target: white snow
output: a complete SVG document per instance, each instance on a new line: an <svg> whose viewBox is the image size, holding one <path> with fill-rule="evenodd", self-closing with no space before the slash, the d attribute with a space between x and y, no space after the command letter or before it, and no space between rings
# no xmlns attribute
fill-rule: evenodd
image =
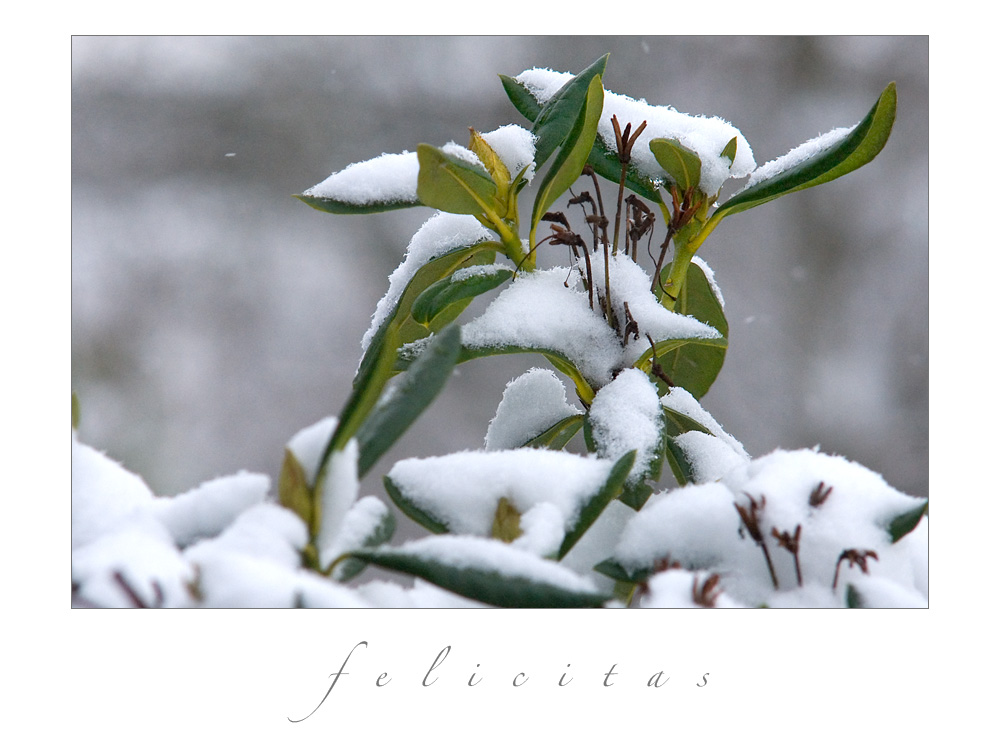
<svg viewBox="0 0 1000 736"><path fill-rule="evenodd" d="M695 589L702 591L710 576L704 573L694 573L679 569L672 569L652 575L647 581L648 591L639 598L639 606L645 608L693 608L704 607L695 600ZM737 608L741 606L723 591L717 583L715 590L719 591L709 607L722 608Z"/></svg>
<svg viewBox="0 0 1000 736"><path fill-rule="evenodd" d="M321 457L338 424L338 418L329 416L299 431L286 443L286 447L295 457L305 472L307 485L313 486Z"/></svg>
<svg viewBox="0 0 1000 736"><path fill-rule="evenodd" d="M386 153L376 158L353 164L322 181L304 192L307 196L327 198L358 205L406 202L417 200L417 185L419 166L416 152L404 152L396 154Z"/></svg>
<svg viewBox="0 0 1000 736"><path fill-rule="evenodd" d="M612 461L541 449L524 448L504 451L467 451L439 457L407 459L397 462L387 476L411 503L446 525L452 533L490 536L497 507L502 498L506 498L522 515L522 530L526 522L525 515L533 506L544 503L551 504L561 515L563 534L573 527L584 504L600 491L611 469Z"/></svg>
<svg viewBox="0 0 1000 736"><path fill-rule="evenodd" d="M375 334L395 307L404 290L418 270L432 259L459 247L471 245L492 239L495 235L479 223L474 216L437 212L423 224L410 241L404 260L389 277L389 289L377 305L371 325L362 338L362 349L367 350Z"/></svg>
<svg viewBox="0 0 1000 736"><path fill-rule="evenodd" d="M327 463L325 475L321 482L319 510L320 522L316 545L321 554L320 563L323 568L334 559L333 552L336 548L345 517L357 499L360 486L357 471L359 447L356 439L352 438L343 449L332 454Z"/></svg>
<svg viewBox="0 0 1000 736"><path fill-rule="evenodd" d="M727 473L750 460L747 456L738 452L722 438L699 431L690 431L677 436L674 440L691 467L693 483L704 483L718 480Z"/></svg>
<svg viewBox="0 0 1000 736"><path fill-rule="evenodd" d="M626 528L613 557L628 570L648 568L667 558L689 569L717 572L722 576L722 586L733 599L750 606L844 605L845 584L861 582L872 591L872 605L926 605L926 520L911 535L893 546L886 528L890 520L921 503L890 487L877 473L845 459L810 450L776 451L756 460L739 465L719 482L686 486L651 499ZM758 505L759 524L780 586L775 590L762 552L744 527L734 504L749 510L751 497ZM875 552L879 559L867 558L868 576L857 566L841 563L837 591L832 586L840 554L848 549ZM772 532L793 534L801 526L798 557L804 585L798 586L793 554L779 545ZM814 493L821 482L833 491L817 506Z"/></svg>
<svg viewBox="0 0 1000 736"><path fill-rule="evenodd" d="M417 578L411 588L405 588L396 583L380 580L373 580L357 587L358 595L372 606L382 608L485 608L485 604L457 595Z"/></svg>
<svg viewBox="0 0 1000 736"><path fill-rule="evenodd" d="M832 147L848 136L856 126L837 128L809 140L793 149L787 153L759 167L752 173L744 186L740 191L772 178L788 170L811 157L820 153Z"/></svg>
<svg viewBox="0 0 1000 736"><path fill-rule="evenodd" d="M266 475L243 471L235 475L214 479L178 496L154 499L151 511L170 532L177 545L184 547L201 538L215 536L222 532L241 512L264 501L270 486L270 478Z"/></svg>
<svg viewBox="0 0 1000 736"><path fill-rule="evenodd" d="M697 422L711 432L717 438L722 441L738 456L749 460L749 456L741 443L725 431L720 423L715 420L685 388L679 387L673 387L661 399L661 403L665 407L690 418Z"/></svg>
<svg viewBox="0 0 1000 736"><path fill-rule="evenodd" d="M362 547L367 539L385 519L390 512L383 501L373 496L368 496L358 500L345 514L342 522L325 547L321 547L321 564L325 566L345 552Z"/></svg>
<svg viewBox="0 0 1000 736"><path fill-rule="evenodd" d="M600 456L615 460L631 450L637 450L637 455L629 475L629 482L636 482L647 473L652 462L661 453L662 411L656 387L645 373L635 367L621 372L614 380L599 390L592 403L589 417L595 442Z"/></svg>
<svg viewBox="0 0 1000 736"><path fill-rule="evenodd" d="M515 449L563 419L583 412L568 403L565 386L553 372L547 369L533 368L508 383L496 413L488 428L485 440L485 449L492 450Z"/></svg>
<svg viewBox="0 0 1000 736"><path fill-rule="evenodd" d="M605 90L602 115L598 127L598 134L611 151L616 151L616 144L611 118L616 115L623 133L627 124L631 123L633 133L644 120L648 124L632 148L632 164L644 175L661 182L666 178L665 172L656 161L649 147L649 141L655 138L675 139L697 153L702 162L700 189L711 196L716 195L725 181L731 178L741 178L751 173L756 166L751 147L741 132L729 122L717 117L694 116L679 112L668 106L654 106L642 99L638 100ZM540 104L544 104L573 75L540 68L524 71L516 79L526 86ZM732 166L720 155L733 137L737 137L737 150Z"/></svg>
<svg viewBox="0 0 1000 736"><path fill-rule="evenodd" d="M528 130L514 124L509 124L501 127L491 132L482 134L483 138L500 158L508 170L512 179L523 169L528 169L525 175L525 180L530 182L534 175L534 161L536 137Z"/></svg>

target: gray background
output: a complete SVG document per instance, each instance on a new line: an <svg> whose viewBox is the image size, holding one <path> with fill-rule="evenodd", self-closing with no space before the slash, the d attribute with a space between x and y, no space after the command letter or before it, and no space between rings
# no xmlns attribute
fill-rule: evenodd
<svg viewBox="0 0 1000 736"><path fill-rule="evenodd" d="M169 495L242 468L277 475L284 443L296 431L342 408L360 355L359 341L412 233L431 213L425 208L365 217L340 217L316 212L291 197L352 162L429 143L466 142L468 125L484 131L522 120L506 99L496 75L538 66L574 72L610 51L605 88L691 113L718 115L742 129L760 165L813 136L860 120L889 80L899 84L899 118L887 147L873 163L845 178L727 219L701 250L724 291L731 332L727 364L703 404L755 456L779 447L818 446L868 465L905 493L926 495L928 488L928 48L927 37L542 37L122 38L74 37L72 51L72 381L82 406L81 437L143 476L156 492ZM380 476L395 459L479 447L507 381L538 361L515 355L464 364L431 408L365 481L364 492L381 492ZM563 252L542 256L561 264Z"/></svg>

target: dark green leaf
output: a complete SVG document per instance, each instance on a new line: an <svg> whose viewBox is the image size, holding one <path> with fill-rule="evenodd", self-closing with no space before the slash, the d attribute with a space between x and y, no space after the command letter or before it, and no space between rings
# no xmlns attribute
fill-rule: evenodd
<svg viewBox="0 0 1000 736"><path fill-rule="evenodd" d="M292 195L315 209L325 212L336 214L372 214L419 206L423 204L419 199L391 201L381 201L366 203L356 203L305 194Z"/></svg>
<svg viewBox="0 0 1000 736"><path fill-rule="evenodd" d="M540 219L563 193L578 179L588 158L594 142L603 107L604 92L600 75L592 77L582 106L575 122L553 163L549 168L540 186L534 203L531 232L533 243L533 235Z"/></svg>
<svg viewBox="0 0 1000 736"><path fill-rule="evenodd" d="M643 582L653 573L652 569L642 569L630 572L614 559L610 558L596 565L593 569L598 572L618 581L632 583L639 583Z"/></svg>
<svg viewBox="0 0 1000 736"><path fill-rule="evenodd" d="M654 492L646 483L639 483L625 488L618 499L620 501L634 510L639 511ZM661 466L662 464L662 455L661 457Z"/></svg>
<svg viewBox="0 0 1000 736"><path fill-rule="evenodd" d="M700 183L701 162L696 152L685 146L675 139L656 138L650 141L649 147L656 160L682 192L698 187Z"/></svg>
<svg viewBox="0 0 1000 736"><path fill-rule="evenodd" d="M493 606L516 608L561 607L600 607L608 600L605 596L595 593L583 592L521 575L471 559L460 567L440 559L434 559L429 553L418 554L401 549L380 548L369 550L354 550L350 555L387 569L419 577L433 584L462 596ZM483 543L499 545L510 555L523 555L534 563L540 562L532 553L523 552L498 541L482 540ZM463 554L463 545L470 540L441 537L439 541L455 541L455 555ZM542 563L558 567L556 562L542 561Z"/></svg>
<svg viewBox="0 0 1000 736"><path fill-rule="evenodd" d="M873 160L886 144L894 123L896 111L896 92L895 83L889 83L867 115L849 134L834 145L813 155L794 166L772 177L758 182L736 194L719 208L713 217L722 217L752 208L781 196L827 182L849 173Z"/></svg>
<svg viewBox="0 0 1000 736"><path fill-rule="evenodd" d="M865 608L862 597L856 587L847 583L846 590L846 608L856 609Z"/></svg>
<svg viewBox="0 0 1000 736"><path fill-rule="evenodd" d="M482 167L473 165L459 158L427 144L420 144L417 149L419 168L417 194L422 203L448 213L476 215L493 211L495 207L496 185Z"/></svg>
<svg viewBox="0 0 1000 736"><path fill-rule="evenodd" d="M673 437L667 436L665 443L665 456L677 481L682 485L686 485L694 482L694 471L685 453L677 443Z"/></svg>
<svg viewBox="0 0 1000 736"><path fill-rule="evenodd" d="M410 501L392 481L388 476L384 476L383 483L390 498L397 507L411 519L433 533L438 534L444 534L450 531L446 524L433 517L414 505Z"/></svg>
<svg viewBox="0 0 1000 736"><path fill-rule="evenodd" d="M893 518L889 523L887 527L893 544L898 541L917 527L924 515L928 512L929 502L919 502L910 510Z"/></svg>
<svg viewBox="0 0 1000 736"><path fill-rule="evenodd" d="M537 137L535 149L535 168L539 169L554 151L566 141L575 126L586 103L589 88L594 78L604 74L608 57L607 53L575 76L562 87L542 106L535 119L532 131Z"/></svg>
<svg viewBox="0 0 1000 736"><path fill-rule="evenodd" d="M633 450L622 456L613 466L600 491L589 499L581 511L577 522L564 538L556 559L562 559L597 519L609 503L619 494L635 460L637 451Z"/></svg>
<svg viewBox="0 0 1000 736"><path fill-rule="evenodd" d="M438 394L451 374L457 360L461 345L460 327L452 325L433 338L427 348L395 385L376 405L359 429L356 436L359 444L358 475L363 476L386 450L401 436Z"/></svg>
<svg viewBox="0 0 1000 736"><path fill-rule="evenodd" d="M411 312L414 320L427 326L443 311L453 303L472 298L495 288L509 280L514 275L510 268L500 268L491 272L477 273L459 278L454 272L449 278L441 280L429 287L414 301Z"/></svg>
<svg viewBox="0 0 1000 736"><path fill-rule="evenodd" d="M681 434L691 431L699 431L710 435L713 433L701 424L685 414L666 407L664 407L663 413L665 424L665 428L667 436L675 437Z"/></svg>
<svg viewBox="0 0 1000 736"><path fill-rule="evenodd" d="M531 122L535 122L542 109L542 107L534 96L523 84L514 78L501 74L500 77L504 90L515 107L521 114Z"/></svg>
<svg viewBox="0 0 1000 736"><path fill-rule="evenodd" d="M555 450L561 450L577 433L584 423L584 414L574 414L561 420L535 437L524 443L523 447L544 448Z"/></svg>

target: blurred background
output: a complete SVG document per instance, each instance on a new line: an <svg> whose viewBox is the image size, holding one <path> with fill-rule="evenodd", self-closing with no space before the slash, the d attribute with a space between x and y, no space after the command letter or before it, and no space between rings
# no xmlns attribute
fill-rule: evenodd
<svg viewBox="0 0 1000 736"><path fill-rule="evenodd" d="M916 37L534 37L74 37L72 61L72 383L82 408L80 436L138 473L161 495L179 493L213 477L247 468L277 477L285 442L297 431L340 409L348 395L370 317L412 235L432 211L422 208L364 217L320 214L291 197L353 162L430 143L467 142L469 125L485 132L511 122L527 125L506 99L497 76L537 66L575 72L610 51L605 88L686 112L724 117L745 133L759 166L820 133L860 121L889 80L898 82L899 117L886 149L874 162L847 177L727 219L700 250L724 292L731 333L726 365L703 404L755 457L775 448L819 447L869 466L904 493L928 494L928 39ZM364 481L363 493L382 493L380 476L398 459L479 447L507 382L540 361L525 355L464 363L429 410ZM566 262L562 250L543 255L552 265Z"/></svg>

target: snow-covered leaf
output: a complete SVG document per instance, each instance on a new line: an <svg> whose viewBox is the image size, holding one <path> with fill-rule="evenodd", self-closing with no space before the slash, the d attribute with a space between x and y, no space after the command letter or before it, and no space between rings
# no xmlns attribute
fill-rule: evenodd
<svg viewBox="0 0 1000 736"><path fill-rule="evenodd" d="M307 190L297 198L316 209L336 214L368 214L421 205L417 195L417 183L418 163L416 153L404 152L399 154L385 154L374 159L353 164L341 171L334 173L322 182Z"/></svg>
<svg viewBox="0 0 1000 736"><path fill-rule="evenodd" d="M488 428L485 440L485 449L490 450L514 449L523 446L561 449L581 426L582 418L580 410L570 405L567 400L565 387L560 379L551 371L539 368L533 368L508 383L495 415Z"/></svg>
<svg viewBox="0 0 1000 736"><path fill-rule="evenodd" d="M892 519L887 528L890 534L893 543L898 541L915 529L928 510L930 502L915 500L914 507L910 510L896 516Z"/></svg>
<svg viewBox="0 0 1000 736"><path fill-rule="evenodd" d="M353 556L384 568L416 576L447 590L492 606L522 608L549 607L601 607L608 598L599 593L591 582L554 562L546 560L497 540L449 535L408 542L397 548L379 548L351 552Z"/></svg>
<svg viewBox="0 0 1000 736"><path fill-rule="evenodd" d="M336 539L336 549L324 550L323 559L331 558L347 550L374 547L387 543L392 537L396 528L395 517L382 501L374 497L369 496L359 500L347 513ZM336 566L332 572L332 578L340 582L345 582L361 573L366 567L364 562L356 558L349 558Z"/></svg>
<svg viewBox="0 0 1000 736"><path fill-rule="evenodd" d="M897 97L895 83L889 83L865 118L851 129L837 129L797 147L784 156L760 167L752 174L746 186L718 208L714 216L719 218L752 208L781 196L825 183L851 172L873 160L887 142L895 119Z"/></svg>
<svg viewBox="0 0 1000 736"><path fill-rule="evenodd" d="M614 465L599 492L590 498L580 512L576 523L565 536L556 559L562 559L566 555L593 524L612 500L621 493L623 487L636 459L636 451L632 450L624 454Z"/></svg>
<svg viewBox="0 0 1000 736"><path fill-rule="evenodd" d="M699 185L701 173L701 161L696 152L685 146L677 139L658 138L650 141L649 146L657 161L663 168L678 187L682 193Z"/></svg>

